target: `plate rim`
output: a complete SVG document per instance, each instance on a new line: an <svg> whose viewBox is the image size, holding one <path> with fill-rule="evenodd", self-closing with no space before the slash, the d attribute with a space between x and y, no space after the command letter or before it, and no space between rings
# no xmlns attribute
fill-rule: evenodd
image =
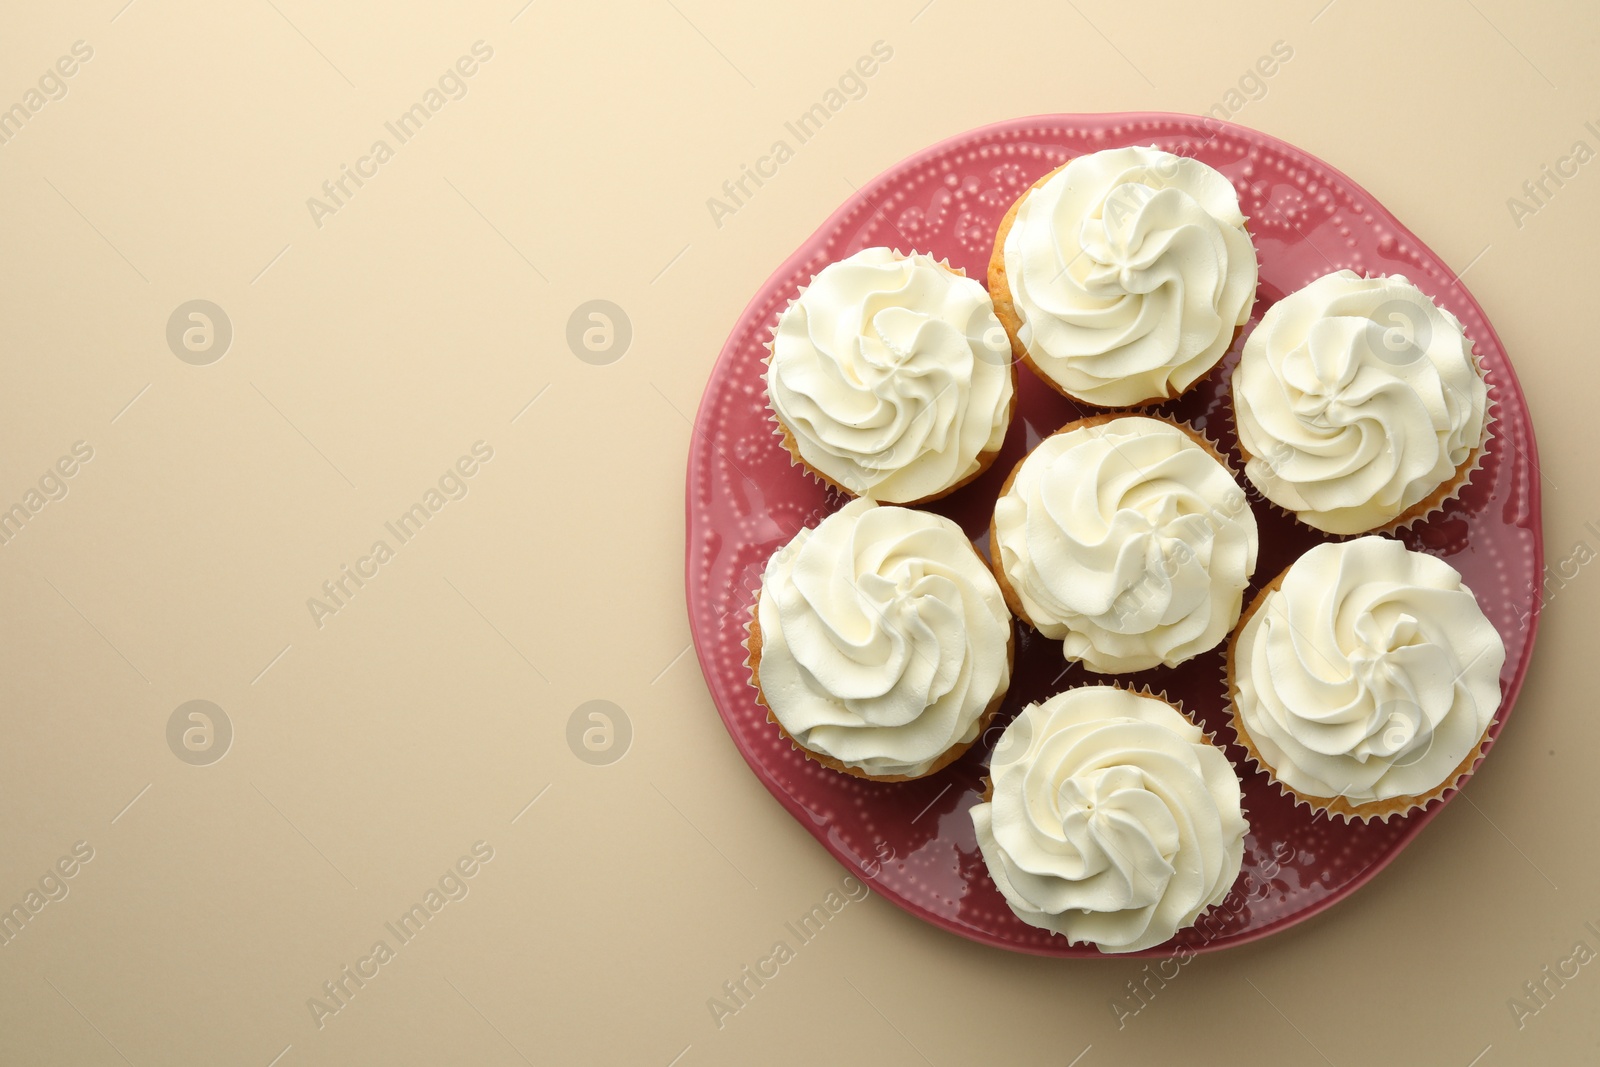
<svg viewBox="0 0 1600 1067"><path fill-rule="evenodd" d="M1052 940L1036 946L1004 941L935 913L914 900L880 885L827 837L826 824L818 825L807 810L768 776L739 732L731 727L711 685L710 640L689 600L696 546L692 536L699 485L694 441L714 404L710 387L733 355L767 289L816 254L806 250L817 238L837 228L861 205L877 208L872 197L891 175L912 169L988 134L1041 125L1067 125L1076 122L1113 120L1126 124L1153 122L1193 126L1216 135L1233 131L1285 155L1303 157L1325 169L1331 177L1372 204L1396 235L1448 270L1448 263L1392 213L1376 195L1322 158L1273 135L1232 122L1178 112L1132 111L1035 114L988 123L950 135L894 162L857 188L758 285L733 325L707 375L694 416L685 483L684 601L696 656L714 708L734 746L758 781L848 872L906 912L950 934L997 950L1049 958L1163 958L1181 951L1204 954L1250 944L1310 920L1359 891L1403 853L1428 824L1462 791L1460 786L1447 790L1437 802L1406 816L1406 826L1386 854L1330 894L1262 926L1178 948L1170 941L1132 953L1079 952L1090 946ZM1496 744L1521 692L1532 663L1544 601L1542 580L1535 580L1527 627L1527 647L1507 685L1481 753L1462 784L1474 777ZM1538 472L1538 448L1531 412L1508 350L1481 304L1456 273L1452 283L1477 311L1490 338L1504 356L1499 405L1512 401L1524 413L1527 461ZM1545 572L1541 483L1536 476L1526 486L1533 537L1532 559L1536 577Z"/></svg>

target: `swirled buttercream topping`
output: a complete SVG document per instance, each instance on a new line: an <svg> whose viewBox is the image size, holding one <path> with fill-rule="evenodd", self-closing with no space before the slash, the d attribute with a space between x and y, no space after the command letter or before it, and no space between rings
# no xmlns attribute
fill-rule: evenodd
<svg viewBox="0 0 1600 1067"><path fill-rule="evenodd" d="M757 606L760 634L759 683L763 698L779 724L799 745L870 775L915 777L926 773L951 747L972 742L987 708L1009 684L1011 618L994 578L958 525L940 515L857 499L795 538L768 561Z"/></svg>
<svg viewBox="0 0 1600 1067"><path fill-rule="evenodd" d="M983 459L1000 449L1008 426L1013 400L1012 370L1005 336L985 287L923 254L906 255L874 246L824 268L779 318L767 372L768 404L806 465L851 493L884 502L913 502L938 495L980 471Z"/></svg>
<svg viewBox="0 0 1600 1067"><path fill-rule="evenodd" d="M1227 469L1183 428L1152 417L1123 416L1104 421L1090 420L1046 438L1025 458L995 507L995 552L1024 615L1044 636L1063 640L1064 655L1100 673L1122 673L1178 664L1218 645L1238 621L1244 590L1257 564L1257 525L1244 493Z"/></svg>
<svg viewBox="0 0 1600 1067"><path fill-rule="evenodd" d="M1300 795L1359 804L1427 794L1439 787L1476 748L1500 704L1499 676L1505 657L1503 642L1456 571L1444 561L1383 537L1371 536L1319 545L1301 556L1253 611L1240 630L1231 662L1236 716L1272 776Z"/></svg>
<svg viewBox="0 0 1600 1067"><path fill-rule="evenodd" d="M1171 705L1159 699L1106 685L1069 690L1024 709L1002 735L991 760L992 799L971 808L978 844L994 882L1015 914L1026 922L1109 952L1135 951L1163 943L1226 897L1240 871L1247 824L1241 810L1241 785L1227 758Z"/></svg>
<svg viewBox="0 0 1600 1067"><path fill-rule="evenodd" d="M1125 406L1178 395L1217 364L1248 317L1255 295L1259 266L1234 187L1222 174L1196 160L1145 147L1104 150L1074 158L1025 197L1003 242L1003 261L1012 303L1021 322L1019 337L1035 367L1073 397L1101 406Z"/></svg>
<svg viewBox="0 0 1600 1067"><path fill-rule="evenodd" d="M1487 390L1460 322L1400 275L1365 278L1345 269L1322 277L1273 305L1247 339L1232 384L1240 444L1247 454L1246 476L1270 499L1315 528L1340 535L1383 528L1452 480L1484 438Z"/></svg>

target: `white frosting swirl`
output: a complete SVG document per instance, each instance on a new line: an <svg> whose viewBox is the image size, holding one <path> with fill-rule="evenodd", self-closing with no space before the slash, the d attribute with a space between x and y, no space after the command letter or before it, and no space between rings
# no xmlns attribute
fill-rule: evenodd
<svg viewBox="0 0 1600 1067"><path fill-rule="evenodd" d="M1248 317L1255 297L1259 266L1234 187L1223 175L1197 160L1143 147L1104 150L1074 158L1022 200L1003 246L1003 261L1023 344L1036 368L1073 397L1100 406L1125 406L1178 395L1217 364Z"/></svg>
<svg viewBox="0 0 1600 1067"><path fill-rule="evenodd" d="M768 561L757 606L760 634L759 684L766 703L783 729L801 746L874 776L921 776L953 746L973 741L986 708L1009 685L1011 621L997 583L959 526L940 515L857 499L796 537Z"/></svg>
<svg viewBox="0 0 1600 1067"><path fill-rule="evenodd" d="M1247 824L1242 812L1240 781L1224 754L1167 702L1107 685L1069 690L1024 709L1003 734L991 760L992 800L971 808L979 848L998 889L1021 920L1107 952L1135 951L1163 943L1226 897L1240 871Z"/></svg>
<svg viewBox="0 0 1600 1067"><path fill-rule="evenodd" d="M1273 305L1247 339L1232 383L1240 443L1249 455L1245 474L1267 497L1317 529L1336 534L1358 534L1385 526L1452 479L1484 438L1487 390L1459 321L1400 275L1364 278L1346 269L1324 276Z"/></svg>
<svg viewBox="0 0 1600 1067"><path fill-rule="evenodd" d="M1100 673L1122 673L1178 664L1218 645L1238 621L1245 587L1257 564L1257 524L1243 492L1226 468L1183 429L1159 419L1127 415L1102 423L1069 428L1044 440L1025 458L995 508L994 529L999 562L1028 622L1047 637L1063 640L1064 656Z"/></svg>
<svg viewBox="0 0 1600 1067"><path fill-rule="evenodd" d="M1240 629L1232 665L1237 715L1257 752L1275 779L1305 797L1339 798L1358 804L1426 794L1440 786L1478 744L1500 703L1499 676L1505 656L1502 640L1457 572L1442 560L1383 537L1369 536L1350 541L1321 544L1301 556Z"/></svg>
<svg viewBox="0 0 1600 1067"><path fill-rule="evenodd" d="M980 470L980 456L1000 450L1009 424L1013 398L1011 356L986 288L921 253L906 255L876 246L825 267L781 316L774 335L767 374L769 405L782 426L791 434L803 462L849 492L884 502L916 502L939 494Z"/></svg>

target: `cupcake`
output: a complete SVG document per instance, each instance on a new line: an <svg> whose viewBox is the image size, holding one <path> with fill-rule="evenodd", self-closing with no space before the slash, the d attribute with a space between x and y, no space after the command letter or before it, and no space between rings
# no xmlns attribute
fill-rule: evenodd
<svg viewBox="0 0 1600 1067"><path fill-rule="evenodd" d="M1126 673L1161 666L1173 667L1220 644L1238 621L1244 592L1257 562L1258 536L1255 519L1242 490L1212 445L1189 428L1153 417L1098 415L1071 423L1044 440L1014 468L996 504L990 532L994 571L1012 611L1047 637L1062 641L1065 658L1100 673Z"/></svg>
<svg viewBox="0 0 1600 1067"><path fill-rule="evenodd" d="M989 289L1016 356L1067 397L1104 408L1158 403L1184 392L1218 363L1249 316L1255 296L1259 266L1234 187L1226 177L1199 161L1144 147L1126 147L1077 156L1026 191L1002 218L989 268Z"/></svg>
<svg viewBox="0 0 1600 1067"><path fill-rule="evenodd" d="M1403 525L1439 507L1467 481L1486 438L1487 387L1460 322L1400 275L1364 278L1346 269L1322 277L1274 304L1247 339L1231 385L1246 476L1266 497L1311 527L1332 534L1351 535Z"/></svg>
<svg viewBox="0 0 1600 1067"><path fill-rule="evenodd" d="M752 682L771 719L810 759L844 773L880 781L902 781L930 775L959 757L985 729L1009 685L1012 656L1012 623L992 574L958 525L939 515L857 499L796 537L770 559L762 578L748 642Z"/></svg>
<svg viewBox="0 0 1600 1067"><path fill-rule="evenodd" d="M1025 922L1110 953L1137 951L1164 943L1226 897L1240 873L1247 823L1242 811L1240 781L1224 754L1172 705L1158 697L1107 685L1072 689L1025 708L1006 729L994 750L988 794L971 809L979 849L995 884L1014 913Z"/></svg>
<svg viewBox="0 0 1600 1067"><path fill-rule="evenodd" d="M1226 668L1233 726L1242 746L1287 794L1310 807L1346 819L1383 819L1425 806L1467 775L1479 756L1501 698L1499 676L1505 656L1502 640L1457 572L1443 561L1383 537L1370 536L1320 544L1306 553L1256 597L1231 643Z"/></svg>
<svg viewBox="0 0 1600 1067"><path fill-rule="evenodd" d="M1009 424L1015 396L1015 372L1002 330L984 286L930 256L874 246L824 268L781 315L774 331L766 376L768 403L790 455L818 479L849 494L888 503L922 503L945 495L980 475L1000 452Z"/></svg>

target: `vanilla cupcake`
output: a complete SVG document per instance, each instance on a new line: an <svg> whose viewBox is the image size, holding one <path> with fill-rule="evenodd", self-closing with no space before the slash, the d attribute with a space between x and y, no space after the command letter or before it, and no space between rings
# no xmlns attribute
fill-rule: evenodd
<svg viewBox="0 0 1600 1067"><path fill-rule="evenodd" d="M1409 550L1398 541L1369 535L1346 542L1321 543L1304 554L1256 598L1230 645L1227 668L1234 731L1250 755L1289 795L1319 811L1349 819L1383 819L1424 806L1467 776L1479 755L1501 698L1499 677L1505 656L1503 641L1455 570L1439 558Z"/></svg>
<svg viewBox="0 0 1600 1067"><path fill-rule="evenodd" d="M995 506L990 537L994 571L1012 611L1048 638L1062 640L1065 658L1100 673L1124 673L1181 663L1220 644L1236 624L1258 553L1257 525L1244 493L1211 445L1187 427L1153 417L1101 415L1070 423L1042 442L1014 468Z"/></svg>
<svg viewBox="0 0 1600 1067"><path fill-rule="evenodd" d="M820 480L851 495L889 503L922 503L944 495L982 474L1000 450L1009 424L1015 396L1015 372L1003 332L984 286L930 256L874 246L824 268L781 315L774 332L766 377L768 402L789 453Z"/></svg>
<svg viewBox="0 0 1600 1067"><path fill-rule="evenodd" d="M1246 476L1269 499L1319 531L1347 535L1401 526L1439 507L1467 481L1486 438L1487 388L1460 322L1400 275L1364 278L1346 269L1319 278L1270 307L1246 342L1231 385Z"/></svg>
<svg viewBox="0 0 1600 1067"><path fill-rule="evenodd" d="M902 781L932 774L960 756L988 725L1010 682L1012 623L992 574L958 525L939 515L858 499L796 536L772 557L763 574L748 643L752 681L770 717L807 756L838 771L881 781Z"/></svg>
<svg viewBox="0 0 1600 1067"><path fill-rule="evenodd" d="M992 879L1013 912L1025 922L1110 953L1138 951L1164 943L1226 897L1240 873L1247 822L1242 811L1240 781L1224 754L1175 708L1160 698L1107 685L1072 689L1025 708L1003 733L992 756L988 795L971 809L978 845Z"/></svg>
<svg viewBox="0 0 1600 1067"><path fill-rule="evenodd" d="M1226 177L1201 162L1148 147L1126 147L1077 156L1027 190L1002 218L989 268L989 288L1015 354L1055 388L1072 399L1104 408L1157 403L1183 393L1218 363L1249 316L1257 287L1258 263L1234 187Z"/></svg>

